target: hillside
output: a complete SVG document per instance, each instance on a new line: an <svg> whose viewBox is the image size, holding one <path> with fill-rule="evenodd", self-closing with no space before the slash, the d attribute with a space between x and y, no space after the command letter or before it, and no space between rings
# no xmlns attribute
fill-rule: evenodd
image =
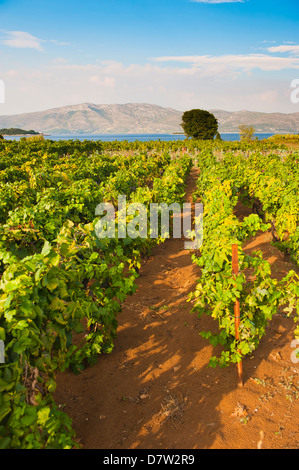
<svg viewBox="0 0 299 470"><path fill-rule="evenodd" d="M181 124L182 111L150 104L142 103L114 104L97 105L89 103L84 103L79 105L65 106L44 111L15 115L0 116L0 128L16 128L34 129L38 132L50 134L85 134L142 133L169 133L182 132ZM265 113L245 111L232 112L220 110L211 110L218 120L220 132L239 132L238 125L243 124L253 125L257 132L282 133L299 132L299 112L290 114L276 113Z"/></svg>
<svg viewBox="0 0 299 470"><path fill-rule="evenodd" d="M285 132L288 133L299 132L299 112L290 114L276 113L266 113L245 111L229 112L221 110L212 110L218 121L220 130L222 132L239 132L238 126L241 124L254 125L256 132L275 133L281 133Z"/></svg>
<svg viewBox="0 0 299 470"><path fill-rule="evenodd" d="M51 109L46 111L10 116L0 116L0 127L29 127L41 132L53 134L75 134L79 133L90 134L113 133L169 133L182 131L180 125L182 113L173 109L147 104L127 104L97 105L85 103L82 104Z"/></svg>

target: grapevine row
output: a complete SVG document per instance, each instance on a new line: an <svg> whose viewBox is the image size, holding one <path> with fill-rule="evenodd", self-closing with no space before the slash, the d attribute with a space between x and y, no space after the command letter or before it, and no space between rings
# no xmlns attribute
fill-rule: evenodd
<svg viewBox="0 0 299 470"><path fill-rule="evenodd" d="M217 332L204 331L200 334L209 340L213 346L222 345L220 356L213 356L210 361L210 366L223 366L241 361L243 357L255 350L266 331L266 326L282 306L290 314L295 310L295 322L299 317L299 279L295 272L291 271L280 282L272 277L270 264L264 260L260 251L254 253L250 256L245 254L242 247L245 241L258 232L270 229L269 217L260 218L258 214L252 214L240 221L233 212L240 196L244 196L245 187L249 187L248 194L253 195L253 186L260 188L260 182L252 171L249 158L243 154L238 156L229 153L219 160L213 153L205 151L198 158L198 164L201 170L198 187L194 197L204 204L204 242L200 252L193 255L193 262L201 269L201 275L195 290L190 299L194 303L193 311L199 315L206 314L217 320ZM232 271L232 244L237 244L239 248L239 274L235 280ZM238 341L235 337L234 305L237 298L240 303L241 318ZM268 160L268 169L271 158L256 154L251 158L262 165ZM273 191L282 208L283 206L283 195ZM272 184L267 185L269 174L263 178L264 186L268 191ZM269 199L265 196L264 202L269 204ZM296 333L299 338L298 327Z"/></svg>
<svg viewBox="0 0 299 470"><path fill-rule="evenodd" d="M184 181L192 163L188 155L173 160L166 154L154 157L140 154L129 157L100 155L96 152L89 155L79 155L77 149L72 156L47 155L40 151L31 155L31 151L19 157L19 166L6 166L1 173L2 226L0 232L0 338L5 344L5 363L0 365L0 440L2 448L64 448L76 446L70 418L57 408L53 398L56 385L55 375L69 367L76 371L95 361L99 354L111 351L117 330L117 316L126 297L134 292L142 254L148 251L155 241L151 239L98 239L94 231L98 220L94 214L96 205L104 200L115 204L118 194L126 194L128 202L137 201L147 205L151 202L176 202L183 199Z"/></svg>

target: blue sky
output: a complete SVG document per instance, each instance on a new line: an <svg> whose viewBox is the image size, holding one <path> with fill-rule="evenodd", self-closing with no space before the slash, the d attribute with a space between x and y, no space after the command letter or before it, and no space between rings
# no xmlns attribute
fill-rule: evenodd
<svg viewBox="0 0 299 470"><path fill-rule="evenodd" d="M193 108L237 110L299 112L299 105L290 102L291 81L299 77L299 9L298 0L195 1L187 0L120 0L50 1L0 0L0 79L5 85L5 103L0 103L0 114L11 114L41 110L54 107L89 102L100 104L136 102L146 102L182 110Z"/></svg>

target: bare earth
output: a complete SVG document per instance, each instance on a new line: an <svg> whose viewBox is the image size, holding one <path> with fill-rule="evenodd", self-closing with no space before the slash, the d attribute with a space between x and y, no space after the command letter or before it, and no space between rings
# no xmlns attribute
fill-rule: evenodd
<svg viewBox="0 0 299 470"><path fill-rule="evenodd" d="M189 251L185 250L183 240L170 239L155 248L151 257L145 261L140 271L137 292L126 300L119 318L118 334L113 353L99 357L97 364L77 376L68 371L57 377L56 400L72 418L78 440L84 449L289 449L299 448L299 411L298 364L291 362L291 343L294 338L294 321L279 313L273 319L257 351L243 361L244 388L237 388L237 375L235 367L210 369L208 365L210 357L216 353L208 342L199 336L199 331L215 329L215 323L209 318L204 316L200 319L194 314L189 314L193 304L187 302L188 295L195 287L200 274L192 263ZM248 252L260 248L272 266L273 276L279 278L291 269L299 270L288 258L272 246L270 234L260 234L246 245ZM187 181L186 202L190 202L199 170L193 169ZM246 209L239 205L235 211L241 218Z"/></svg>

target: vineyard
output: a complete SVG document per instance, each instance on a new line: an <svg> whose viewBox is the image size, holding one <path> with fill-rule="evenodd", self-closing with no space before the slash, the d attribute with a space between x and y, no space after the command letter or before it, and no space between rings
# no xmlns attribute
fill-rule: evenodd
<svg viewBox="0 0 299 470"><path fill-rule="evenodd" d="M235 366L244 361L245 382L249 380L245 367L260 348L277 318L287 324L293 340L299 339L299 266L299 187L298 152L275 140L249 143L187 140L183 142L127 142L55 141L32 138L0 142L0 339L5 347L4 360L0 365L0 448L53 449L80 447L89 432L82 428L83 415L79 418L75 396L76 384L81 384L100 367L107 367L105 384L96 382L90 393L107 399L109 406L116 390L108 360L117 356L124 331L128 345L145 344L141 337L137 342L135 331L122 323L122 315L140 327L143 334L159 320L157 339L164 329L170 345L171 335L165 324L168 318L177 334L185 337L185 348L208 344L207 375L216 373L219 381L234 370L232 388L237 386ZM203 203L204 239L201 249L181 254L194 279L180 296L180 309L188 309L188 315L178 328L174 293L157 302L165 284L152 284L146 274L147 267L170 249L172 258L176 256L175 239L140 237L99 238L95 233L100 218L96 214L96 206L101 202L111 203L116 209L119 195L126 195L126 204L141 203L148 209L151 203L184 204L188 195L189 201ZM247 245L258 236L270 236L270 245L288 261L289 270L274 277L271 264L262 249L248 251ZM160 429L162 417L179 415L188 401L186 396L176 401L169 391L162 413L157 413ZM107 431L107 416L92 408L99 418L95 427L98 439L114 432L122 420L118 414ZM150 398L150 387L143 381L138 397L122 395L121 405L142 405ZM162 360L168 343L163 343L163 348L151 358L151 348L144 354L150 359L149 371ZM289 377L289 394L293 411L299 392L299 382ZM232 245L238 245L238 275L232 273ZM147 315L143 307L146 288L157 296L156 302L147 304ZM240 322L236 338L234 307L237 300L240 307ZM116 442L119 447L138 446L123 437ZM180 278L179 270L170 276L170 283ZM199 423L202 418L194 407L191 412ZM177 373L183 369L175 362L171 370ZM296 369L296 355L287 364ZM188 323L196 321L191 333ZM101 441L96 446L108 446L107 442ZM127 382L122 376L118 379L122 385ZM121 374L130 361L124 361ZM294 434L294 448L299 441ZM62 403L67 394L70 402ZM130 384L136 383L136 372Z"/></svg>

